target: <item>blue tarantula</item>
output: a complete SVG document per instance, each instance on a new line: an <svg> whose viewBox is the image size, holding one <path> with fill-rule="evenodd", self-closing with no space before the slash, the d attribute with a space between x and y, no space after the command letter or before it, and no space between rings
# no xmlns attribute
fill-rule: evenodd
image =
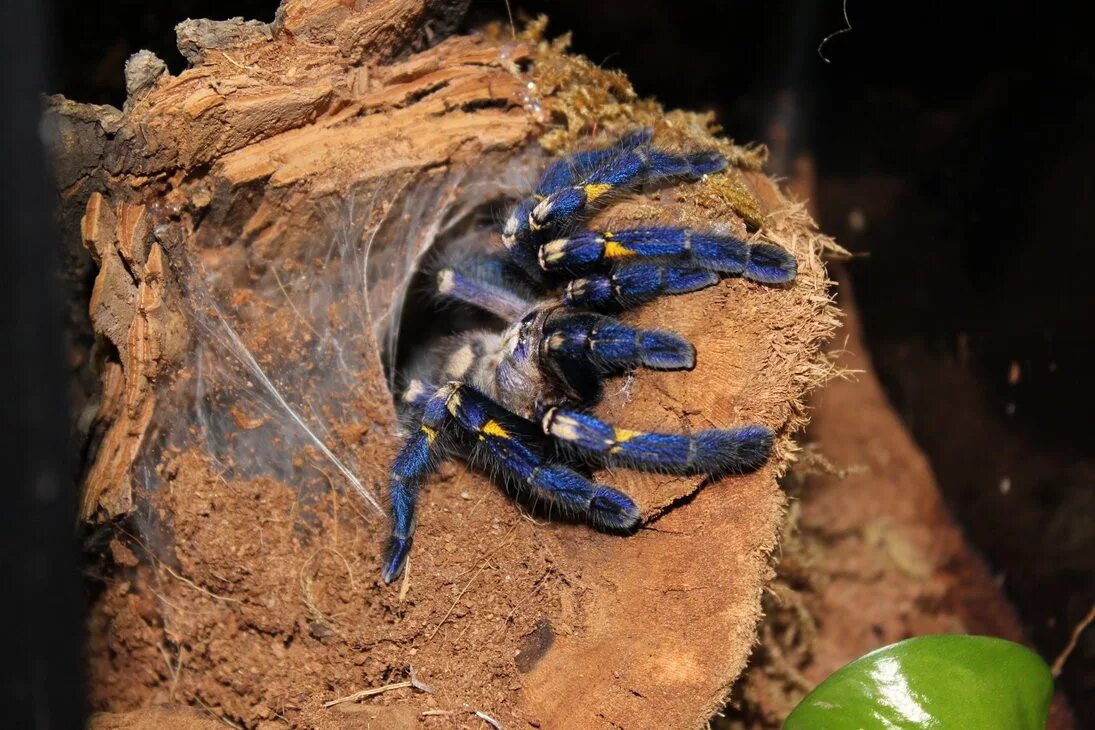
<svg viewBox="0 0 1095 730"><path fill-rule="evenodd" d="M764 424L705 430L689 435L647 433L613 427L591 415L606 376L636 367L664 370L692 369L696 351L688 341L672 332L632 328L604 313L636 306L660 296L695 291L715 284L726 273L768 284L786 283L796 276L796 261L788 251L768 243L751 244L727 235L676 227L649 227L611 231L579 230L578 225L609 198L647 183L698 179L726 168L727 161L716 152L676 155L651 146L652 130L641 128L607 149L578 152L549 166L530 197L518 203L502 229L505 252L468 258L438 271L434 285L439 296L473 305L510 323L502 332L478 330L455 335L435 349L422 377L411 379L402 397L413 427L390 469L392 524L381 577L389 583L402 573L412 543L417 498L425 479L445 457L458 454L490 465L519 493L603 531L626 533L637 528L640 508L624 492L591 482L582 471L596 464L684 474L738 473L758 469L770 455L774 432Z"/></svg>

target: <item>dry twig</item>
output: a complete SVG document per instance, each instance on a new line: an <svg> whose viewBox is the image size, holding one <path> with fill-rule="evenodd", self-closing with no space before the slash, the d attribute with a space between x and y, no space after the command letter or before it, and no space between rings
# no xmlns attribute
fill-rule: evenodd
<svg viewBox="0 0 1095 730"><path fill-rule="evenodd" d="M1082 633L1095 619L1095 605L1094 603L1086 615L1074 628L1068 642L1065 647L1052 665L1051 671L1053 678L1058 678L1062 672L1063 668L1069 657L1074 650Z"/></svg>
<svg viewBox="0 0 1095 730"><path fill-rule="evenodd" d="M349 702L353 702L390 691L405 688L411 688L428 693L433 693L433 688L418 679L412 666L409 670L410 676L408 680L361 690L350 695L326 702L322 705L326 708Z"/></svg>

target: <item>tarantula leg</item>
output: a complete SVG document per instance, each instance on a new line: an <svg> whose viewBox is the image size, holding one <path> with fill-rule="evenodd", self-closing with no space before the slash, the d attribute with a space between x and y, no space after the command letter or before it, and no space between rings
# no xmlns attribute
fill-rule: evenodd
<svg viewBox="0 0 1095 730"><path fill-rule="evenodd" d="M609 372L638 366L663 370L690 369L695 365L695 351L692 344L678 334L662 330L649 330L634 328L609 317L593 314L568 314L550 321L544 331L543 352L558 361L586 360L602 371Z"/></svg>
<svg viewBox="0 0 1095 730"><path fill-rule="evenodd" d="M584 212L586 208L611 193L632 187L640 183L678 177L693 178L720 171L726 167L727 161L718 152L704 152L680 156L642 147L638 147L609 160L593 171L578 183L553 192L534 206L529 214L529 227L535 231L572 219Z"/></svg>
<svg viewBox="0 0 1095 730"><path fill-rule="evenodd" d="M757 282L773 284L790 282L797 274L797 262L791 253L776 245L765 243L750 244L732 236L709 234L678 227L648 227L609 232L582 231L544 244L538 253L538 264L547 272L563 271L580 272L607 263L636 258L670 258L700 269L738 275Z"/></svg>
<svg viewBox="0 0 1095 730"><path fill-rule="evenodd" d="M632 264L615 267L609 274L576 279L568 283L563 294L563 305L574 308L609 309L623 309L633 307L661 296L693 292L716 284L719 280L718 273L681 266L663 266L652 264Z"/></svg>
<svg viewBox="0 0 1095 730"><path fill-rule="evenodd" d="M763 425L747 425L732 429L707 429L692 435L680 435L644 432L616 428L585 413L557 408L549 408L541 419L544 432L587 454L594 456L607 464L674 473L706 473L711 474L742 473L755 470L765 463L770 454L774 435L771 429Z"/></svg>
<svg viewBox="0 0 1095 730"><path fill-rule="evenodd" d="M475 437L478 454L502 470L518 488L546 502L566 516L581 517L592 526L611 531L625 531L633 528L639 519L639 509L627 495L610 487L594 484L573 470L560 465L546 463L534 441L541 439L534 424L507 410L471 386L455 382L445 386L452 390L446 402L449 413L465 432Z"/></svg>
<svg viewBox="0 0 1095 730"><path fill-rule="evenodd" d="M392 527L382 570L382 579L389 584L402 573L412 544L416 521L415 515L418 496L426 477L434 471L438 462L439 444L446 432L457 429L470 438L476 454L500 469L521 490L547 503L567 516L580 517L593 526L606 531L627 531L634 528L639 518L639 509L627 495L610 487L595 484L567 467L545 462L537 443L543 438L534 424L509 411L469 385L453 380L427 397L422 394L430 387L423 381L412 381L403 399L415 404L424 403L423 415L418 428L404 442L391 468Z"/></svg>
<svg viewBox="0 0 1095 730"><path fill-rule="evenodd" d="M539 181L532 195L517 204L503 225L502 240L513 261L537 281L541 277L536 260L536 246L529 223L529 216L536 204L551 194L563 188L577 184L592 172L612 159L648 143L654 133L648 128L642 128L624 136L616 145L604 149L579 152L559 160L550 165Z"/></svg>
<svg viewBox="0 0 1095 730"><path fill-rule="evenodd" d="M416 504L421 487L427 477L436 469L439 449L438 440L449 417L445 406L448 395L447 389L441 389L424 398L424 412L418 427L405 441L397 455L390 470L390 492L392 516L392 524L382 570L382 579L389 584L402 573L412 544L416 521ZM412 399L423 400L422 394L411 394Z"/></svg>
<svg viewBox="0 0 1095 730"><path fill-rule="evenodd" d="M466 266L461 268L451 267L439 270L436 279L437 292L442 296L466 303L491 313L507 321L519 319L532 305L530 301L514 291L512 286L508 286L501 275L487 267Z"/></svg>
<svg viewBox="0 0 1095 730"><path fill-rule="evenodd" d="M640 128L625 135L613 146L602 149L579 152L558 160L549 166L540 179L534 191L534 196L542 198L564 187L570 186L579 182L593 171L613 158L649 143L653 135L652 128Z"/></svg>

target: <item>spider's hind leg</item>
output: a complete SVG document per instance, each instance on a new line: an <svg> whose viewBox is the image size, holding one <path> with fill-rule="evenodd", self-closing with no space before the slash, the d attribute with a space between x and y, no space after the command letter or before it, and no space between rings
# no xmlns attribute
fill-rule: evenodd
<svg viewBox="0 0 1095 730"><path fill-rule="evenodd" d="M419 492L425 480L438 466L441 448L439 441L448 420L445 405L446 395L443 388L430 396L422 392L422 383L407 390L404 397L410 402L421 407L423 412L417 426L404 442L391 467L389 488L392 514L391 530L384 558L381 578L388 584L402 573L412 544L416 521L416 509Z"/></svg>
<svg viewBox="0 0 1095 730"><path fill-rule="evenodd" d="M607 486L595 484L570 468L545 461L540 444L544 440L535 424L509 411L473 387L454 382L445 387L452 391L447 400L448 411L460 428L475 440L478 456L500 469L518 489L546 503L566 516L583 518L586 522L600 529L611 531L628 531L638 523L639 509L626 494Z"/></svg>
<svg viewBox="0 0 1095 730"><path fill-rule="evenodd" d="M763 425L747 425L732 429L710 429L687 435L642 432L616 428L586 413L550 407L542 417L542 427L545 432L577 450L606 464L638 468L644 470L694 474L698 473L717 474L750 472L762 466L770 455L774 436L771 429Z"/></svg>
<svg viewBox="0 0 1095 730"><path fill-rule="evenodd" d="M471 447L474 455L496 467L521 491L538 499L564 515L579 518L599 529L614 532L625 532L635 528L639 519L639 509L627 495L610 487L593 483L580 474L560 464L548 462L543 455L543 435L535 424L509 411L473 387L459 381L451 381L428 396L430 384L412 380L403 397L409 407L422 411L422 417L399 451L390 473L392 524L382 570L382 579L389 584L402 573L412 544L416 523L416 506L422 485L439 463L445 443L454 437L453 442Z"/></svg>

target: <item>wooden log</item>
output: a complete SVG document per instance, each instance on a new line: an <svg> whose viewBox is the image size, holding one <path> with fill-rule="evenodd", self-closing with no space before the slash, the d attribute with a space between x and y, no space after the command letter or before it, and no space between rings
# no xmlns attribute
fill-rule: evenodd
<svg viewBox="0 0 1095 730"><path fill-rule="evenodd" d="M83 520L118 526L90 629L94 707L119 712L155 703L184 702L246 727L280 722L325 728L367 722L465 724L485 715L509 727L699 727L718 709L751 651L785 502L777 482L795 451L790 436L806 423L804 396L832 371L821 351L836 323L821 255L833 246L760 170L764 154L714 137L710 117L663 109L636 96L627 81L540 39L541 24L515 39L502 32L447 37L462 2L285 0L273 23L188 21L177 30L189 67L175 77L151 53L136 54L127 65L128 99L122 111L55 98L49 103L64 224L69 240L85 249L97 274L87 305L96 348L82 363L102 384L88 402ZM480 474L451 464L428 486L407 581L389 588L378 583L379 551L385 524L378 507L398 437L390 383L404 297L424 257L456 234L493 235L477 214L525 192L548 157L643 126L654 126L659 145L721 149L733 167L701 183L652 191L604 213L604 220L719 224L786 245L798 257L800 276L792 287L770 288L739 280L641 309L630 320L679 330L698 347L698 367L691 373L640 373L602 403L599 413L635 428L692 429L759 420L778 430L777 454L761 472L716 480L656 477L619 470L597 476L633 494L643 509L645 528L631 538L605 536L574 525L537 523Z"/></svg>

